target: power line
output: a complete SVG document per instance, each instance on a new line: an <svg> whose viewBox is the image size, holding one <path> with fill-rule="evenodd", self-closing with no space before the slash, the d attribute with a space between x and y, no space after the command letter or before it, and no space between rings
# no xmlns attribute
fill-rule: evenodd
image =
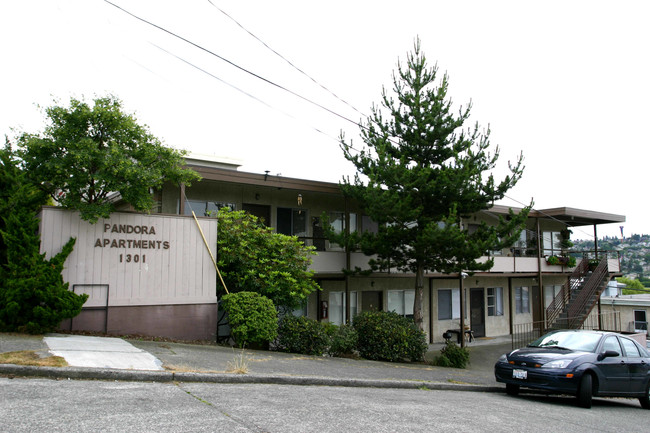
<svg viewBox="0 0 650 433"><path fill-rule="evenodd" d="M286 112L275 107L255 96L211 73L206 70L171 52L157 45L152 43L152 45L169 55L174 57L190 66L215 79L262 104L271 109L279 112L295 120L299 120L296 117ZM314 130L333 140L338 141L338 139L328 134L312 125L308 125Z"/></svg>
<svg viewBox="0 0 650 433"><path fill-rule="evenodd" d="M289 89L247 69L206 48L156 24L138 16L108 0L103 0L107 3L138 20L158 29L209 54L254 77L270 85L289 93L294 96L334 115L356 126L360 124L322 105Z"/></svg>
<svg viewBox="0 0 650 433"><path fill-rule="evenodd" d="M207 0L210 4L252 37L277 56L283 60L293 68L317 85L345 104L364 117L369 117L343 99L298 67L292 62L286 58L281 54L272 48L265 42L246 28L240 23L222 9L213 3L212 0Z"/></svg>

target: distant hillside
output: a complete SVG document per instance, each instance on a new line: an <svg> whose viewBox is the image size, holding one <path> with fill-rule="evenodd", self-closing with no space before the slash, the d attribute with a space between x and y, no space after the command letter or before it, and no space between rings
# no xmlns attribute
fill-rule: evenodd
<svg viewBox="0 0 650 433"><path fill-rule="evenodd" d="M620 254L622 271L625 277L642 280L650 276L650 235L635 235L623 239L612 237L607 237L598 240L598 247L599 251L618 251ZM574 245L572 249L578 251L587 250L594 251L594 240L574 240Z"/></svg>

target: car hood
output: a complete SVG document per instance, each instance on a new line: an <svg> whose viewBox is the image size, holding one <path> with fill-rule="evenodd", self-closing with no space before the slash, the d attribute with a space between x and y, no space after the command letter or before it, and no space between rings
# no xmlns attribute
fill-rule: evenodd
<svg viewBox="0 0 650 433"><path fill-rule="evenodd" d="M517 364L521 362L543 364L554 360L565 359L575 359L589 353L590 352L577 351L554 348L532 347L528 347L524 348L518 349L507 354L508 361L513 361Z"/></svg>

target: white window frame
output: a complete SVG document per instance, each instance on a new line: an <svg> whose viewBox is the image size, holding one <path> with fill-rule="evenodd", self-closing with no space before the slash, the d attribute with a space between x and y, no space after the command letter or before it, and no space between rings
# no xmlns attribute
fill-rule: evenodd
<svg viewBox="0 0 650 433"><path fill-rule="evenodd" d="M487 287L487 306L488 316L504 316L503 299L503 287Z"/></svg>
<svg viewBox="0 0 650 433"><path fill-rule="evenodd" d="M515 314L530 314L530 287L526 286L515 287Z"/></svg>
<svg viewBox="0 0 650 433"><path fill-rule="evenodd" d="M446 288L444 289L438 289L438 320L451 320L460 319L460 289L456 288ZM441 292L449 292L449 303L446 305L440 305L443 301L441 296ZM447 309L450 313L450 317L440 318L441 307Z"/></svg>

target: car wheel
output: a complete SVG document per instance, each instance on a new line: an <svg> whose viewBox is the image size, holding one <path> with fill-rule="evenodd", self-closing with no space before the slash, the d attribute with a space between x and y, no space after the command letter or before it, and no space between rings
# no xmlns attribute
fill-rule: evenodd
<svg viewBox="0 0 650 433"><path fill-rule="evenodd" d="M592 404L592 392L593 394L592 385L592 377L590 373L585 373L582 377L578 388L577 397L577 401L579 406L585 408L591 408Z"/></svg>
<svg viewBox="0 0 650 433"><path fill-rule="evenodd" d="M509 395L514 396L518 395L519 391L520 391L520 387L519 385L507 383L506 386L506 393Z"/></svg>
<svg viewBox="0 0 650 433"><path fill-rule="evenodd" d="M646 391L644 396L639 398L640 403L643 409L650 409L650 381L646 386Z"/></svg>

